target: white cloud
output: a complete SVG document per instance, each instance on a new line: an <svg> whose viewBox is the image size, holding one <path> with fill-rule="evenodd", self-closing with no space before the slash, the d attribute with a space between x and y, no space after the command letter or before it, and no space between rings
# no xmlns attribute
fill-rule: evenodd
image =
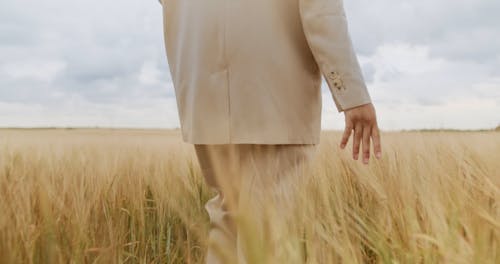
<svg viewBox="0 0 500 264"><path fill-rule="evenodd" d="M138 101L134 104L113 103L101 104L88 101L84 98L75 95L73 96L66 96L64 101L59 104L50 106L37 104L9 103L0 102L0 123L2 127L31 127L35 126L48 127L92 127L96 126L103 127L127 127L150 128L172 128L179 127L180 125L176 109L176 102L174 97L166 98L149 99L146 101Z"/></svg>
<svg viewBox="0 0 500 264"><path fill-rule="evenodd" d="M396 107L386 104L379 104L377 110L379 117L379 127L386 129L412 129L416 127L429 129L434 128L476 129L493 128L499 124L498 113L500 113L500 105L497 100L491 99L479 99L475 98L461 97L454 100L442 103L437 105L423 106L419 104L412 103L397 105Z"/></svg>
<svg viewBox="0 0 500 264"><path fill-rule="evenodd" d="M417 127L428 128L486 128L496 126L500 121L500 78L496 76L491 76L488 70L488 65L468 61L447 59L443 57L431 57L428 46L411 45L404 43L396 44L392 43L379 46L371 57L361 57L360 61L363 65L373 69L371 81L369 87L378 111L381 127L389 129L409 129Z"/></svg>
<svg viewBox="0 0 500 264"><path fill-rule="evenodd" d="M160 83L160 77L162 73L158 68L155 62L151 61L147 61L142 66L138 77L140 82L145 85L152 85Z"/></svg>
<svg viewBox="0 0 500 264"><path fill-rule="evenodd" d="M446 61L441 58L432 58L429 54L429 46L413 45L406 43L385 43L377 48L373 56L362 60L360 57L360 61L367 63L371 63L376 70L375 79L376 80L386 79L385 76L395 74L404 77L413 76L421 74L426 74L435 72L445 67Z"/></svg>
<svg viewBox="0 0 500 264"><path fill-rule="evenodd" d="M173 87L164 51L161 6L156 0L141 1L123 0L118 4L111 0L91 0L76 2L57 0L32 1L28 0L2 0L0 7L0 126L139 126L174 127L179 126ZM369 89L376 105L382 129L432 127L473 128L488 128L500 123L500 50L500 17L496 14L500 8L500 0L423 0L419 1L401 0L344 0L352 38L363 68ZM344 125L342 115L338 114L328 89L323 85L323 128L341 129Z"/></svg>

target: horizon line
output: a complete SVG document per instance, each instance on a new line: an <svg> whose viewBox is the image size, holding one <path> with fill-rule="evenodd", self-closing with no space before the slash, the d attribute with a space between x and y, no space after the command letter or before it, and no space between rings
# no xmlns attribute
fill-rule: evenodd
<svg viewBox="0 0 500 264"><path fill-rule="evenodd" d="M180 127L167 128L163 127L116 127L94 126L73 126L75 127L67 126L44 126L22 127L8 126L4 127L0 126L0 129L5 130L44 130L48 130L52 129L55 130L59 129L63 130L92 129L100 130L98 129L107 130L175 130L181 130ZM499 126L490 128L467 129L449 128L423 128L401 129L381 129L382 131L393 132L411 132L418 131L422 132L431 131L429 132L435 131L458 132L473 132L496 131L500 131L500 124ZM341 129L321 129L321 131L344 131Z"/></svg>

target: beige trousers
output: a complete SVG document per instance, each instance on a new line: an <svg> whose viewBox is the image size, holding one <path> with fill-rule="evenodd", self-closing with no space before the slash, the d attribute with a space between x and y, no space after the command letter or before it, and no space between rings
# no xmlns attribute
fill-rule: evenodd
<svg viewBox="0 0 500 264"><path fill-rule="evenodd" d="M204 205L209 215L211 225L208 237L208 247L206 257L206 263L210 264L221 263L268 263L273 260L268 258L280 250L277 229L272 227L271 223L291 217L289 214L293 208L294 188L300 188L300 182L307 174L308 166L316 153L317 144L286 144L278 145L256 144L217 144L211 145L195 144L195 149L202 173L207 184L216 191L216 195Z"/></svg>

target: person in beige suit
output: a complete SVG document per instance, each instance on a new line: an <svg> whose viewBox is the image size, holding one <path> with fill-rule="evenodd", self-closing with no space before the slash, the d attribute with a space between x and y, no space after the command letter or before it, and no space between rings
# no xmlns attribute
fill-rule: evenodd
<svg viewBox="0 0 500 264"><path fill-rule="evenodd" d="M193 144L206 183L218 193L205 204L211 223L206 263L227 263L246 262L248 256L236 220L244 196L251 202L261 193L276 190L268 186L285 186L291 172L305 167L313 158L320 140L321 120L321 84L323 75L327 83L337 110L345 114L345 129L339 146L344 149L352 134L352 156L357 161L361 147L363 163L369 163L371 141L377 159L382 153L375 111L350 39L342 0L159 0L163 7L163 23L166 53L175 91L183 141Z"/></svg>

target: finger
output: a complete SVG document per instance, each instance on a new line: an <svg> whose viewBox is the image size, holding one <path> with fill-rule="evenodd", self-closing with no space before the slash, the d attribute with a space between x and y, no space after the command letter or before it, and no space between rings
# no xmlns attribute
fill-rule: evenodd
<svg viewBox="0 0 500 264"><path fill-rule="evenodd" d="M371 128L369 125L365 125L363 128L362 148L363 162L364 164L368 164L370 153L370 140Z"/></svg>
<svg viewBox="0 0 500 264"><path fill-rule="evenodd" d="M353 127L351 122L349 122L345 124L347 125L346 126L341 140L341 145L339 146L343 149L344 149L348 142L351 134L352 132Z"/></svg>
<svg viewBox="0 0 500 264"><path fill-rule="evenodd" d="M361 123L357 123L355 126L354 132L354 136L353 141L354 139L353 146L353 157L356 161L358 159L359 151L360 144L362 135L362 127Z"/></svg>
<svg viewBox="0 0 500 264"><path fill-rule="evenodd" d="M376 125L372 126L372 133L371 131L373 145L374 149L374 152L377 159L380 159L381 157L382 152L381 147L380 132L377 125L375 124Z"/></svg>

